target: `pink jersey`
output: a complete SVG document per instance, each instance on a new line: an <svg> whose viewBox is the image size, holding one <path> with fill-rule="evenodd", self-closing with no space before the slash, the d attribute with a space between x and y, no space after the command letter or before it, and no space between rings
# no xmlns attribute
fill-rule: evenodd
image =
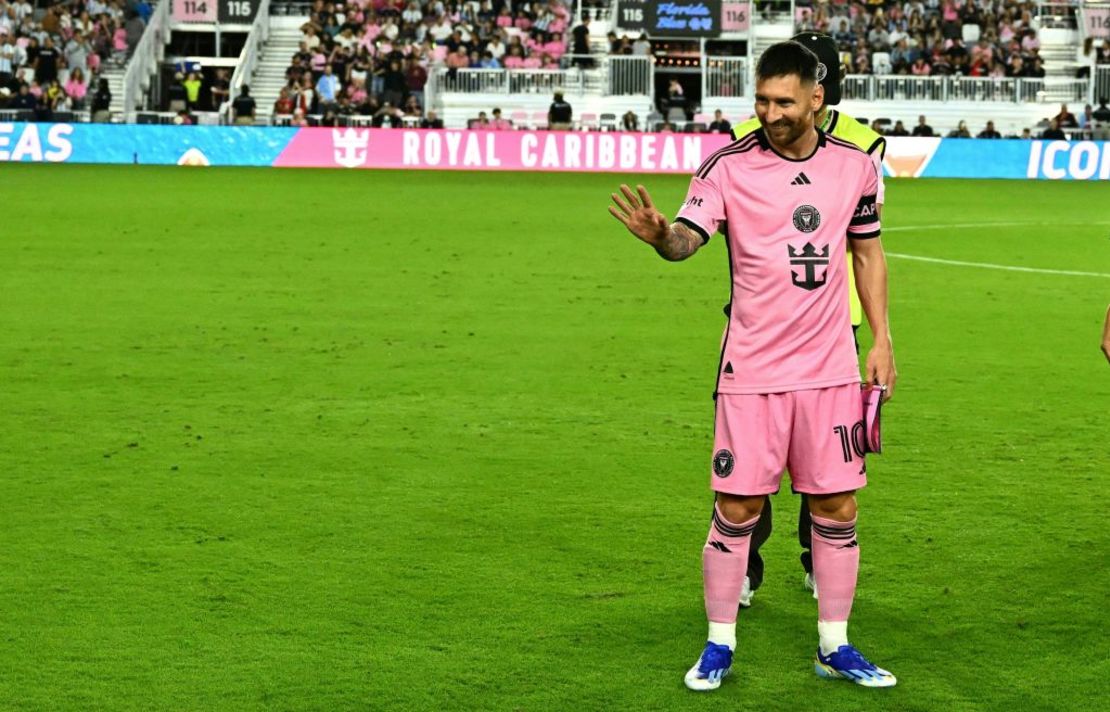
<svg viewBox="0 0 1110 712"><path fill-rule="evenodd" d="M851 144L819 132L816 151L806 160L782 158L770 145L762 128L709 156L692 180L687 197L676 219L697 231L705 241L720 228L728 244L731 278L731 307L720 360L717 391L726 394L777 393L859 383L859 373L850 320L845 238L870 238L879 236L879 219L876 207L877 175L869 156Z"/></svg>

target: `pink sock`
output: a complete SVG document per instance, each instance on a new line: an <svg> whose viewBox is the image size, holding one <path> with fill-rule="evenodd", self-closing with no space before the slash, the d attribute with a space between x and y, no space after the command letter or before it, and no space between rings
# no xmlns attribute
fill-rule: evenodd
<svg viewBox="0 0 1110 712"><path fill-rule="evenodd" d="M709 535L703 550L703 568L705 604L708 621L722 623L735 623L744 579L747 569L751 534L758 520L758 516L742 524L735 524L726 520L715 504Z"/></svg>
<svg viewBox="0 0 1110 712"><path fill-rule="evenodd" d="M812 549L814 573L818 595L819 621L848 621L855 594L859 564L859 548L856 540L855 529L856 519L846 522L840 522L813 515L812 520Z"/></svg>

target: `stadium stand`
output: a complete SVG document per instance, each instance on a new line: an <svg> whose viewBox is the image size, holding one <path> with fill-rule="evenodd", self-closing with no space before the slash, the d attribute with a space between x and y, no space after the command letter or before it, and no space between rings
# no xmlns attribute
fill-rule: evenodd
<svg viewBox="0 0 1110 712"><path fill-rule="evenodd" d="M767 46L806 29L829 32L839 41L844 68L842 108L887 132L916 125L924 112L938 135L948 135L964 120L973 136L984 132L988 120L1002 136L1041 135L1066 103L1077 123L1059 122L1066 137L1098 136L1099 99L1110 94L1110 40L1085 19L1109 6L1107 2L984 0L771 1L759 3L749 27L705 39L648 36L640 26L623 27L612 0L465 0L354 0L350 2L262 0L253 24L234 26L245 38L240 56L161 59L162 47L186 27L168 14L166 5L137 0L80 0L36 7L27 0L0 0L0 118L48 119L70 111L74 120L138 120L135 109L146 109L142 120L169 123L211 122L335 126L480 126L479 113L502 109L498 128L547 128L553 94L560 92L573 107L573 129L710 131L709 116L720 109L723 119L736 124L751 115L753 62ZM254 118L235 115L236 101L249 85ZM142 77L163 72L148 90Z"/></svg>

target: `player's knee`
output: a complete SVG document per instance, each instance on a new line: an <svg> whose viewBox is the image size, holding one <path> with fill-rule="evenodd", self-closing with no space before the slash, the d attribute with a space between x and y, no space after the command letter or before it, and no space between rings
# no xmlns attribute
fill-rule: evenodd
<svg viewBox="0 0 1110 712"><path fill-rule="evenodd" d="M753 497L733 495L725 493L717 493L717 507L726 520L733 523L740 523L747 522L760 514L765 498L764 496Z"/></svg>
<svg viewBox="0 0 1110 712"><path fill-rule="evenodd" d="M850 521L856 517L857 511L857 505L854 491L827 495L807 495L810 511L813 515L836 521Z"/></svg>

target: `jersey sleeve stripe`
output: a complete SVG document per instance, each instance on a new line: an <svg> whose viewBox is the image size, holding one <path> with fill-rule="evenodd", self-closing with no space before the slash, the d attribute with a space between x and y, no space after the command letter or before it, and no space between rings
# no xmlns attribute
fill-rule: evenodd
<svg viewBox="0 0 1110 712"><path fill-rule="evenodd" d="M850 227L847 234L850 239L870 239L879 237L882 232L879 230L875 230L868 232L860 232L862 233L853 232Z"/></svg>
<svg viewBox="0 0 1110 712"><path fill-rule="evenodd" d="M754 133L751 133L739 140L734 142L710 155L701 165L695 175L700 178L704 178L708 175L708 171L716 161L718 159L725 154L735 152L750 147L756 143Z"/></svg>
<svg viewBox="0 0 1110 712"><path fill-rule="evenodd" d="M703 245L709 241L710 236L706 230L702 227L688 218L682 217L676 218L676 222L681 223L698 233L702 240Z"/></svg>
<svg viewBox="0 0 1110 712"><path fill-rule="evenodd" d="M857 151L863 152L858 146L854 144L839 138L826 134L827 140L835 144L845 147L850 148Z"/></svg>

